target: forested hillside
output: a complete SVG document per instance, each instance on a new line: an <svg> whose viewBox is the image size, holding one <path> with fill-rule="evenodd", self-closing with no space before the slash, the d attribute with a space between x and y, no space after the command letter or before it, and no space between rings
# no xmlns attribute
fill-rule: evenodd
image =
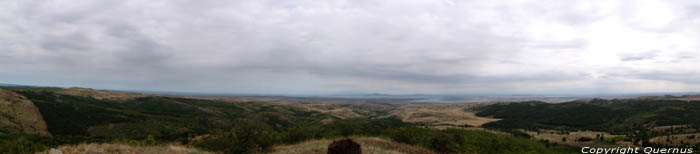
<svg viewBox="0 0 700 154"><path fill-rule="evenodd" d="M648 140L653 137L680 134L691 134L700 133L700 101L664 100L644 99L606 100L596 99L588 102L572 102L557 104L538 102L510 103L498 104L481 107L476 115L481 116L499 118L503 120L485 124L484 127L488 128L506 130L524 129L537 131L541 129L575 131L590 130L628 136L634 139L636 145L652 146ZM696 146L700 144L685 142L682 146Z"/></svg>
<svg viewBox="0 0 700 154"><path fill-rule="evenodd" d="M66 93L67 89L49 88L6 87L11 91L25 98L34 104L44 119L50 136L3 132L0 136L0 153L33 153L62 145L66 148L76 144L95 143L121 144L139 147L148 146L160 147L164 145L173 144L189 146L212 152L239 153L275 152L274 146L292 145L318 139L331 139L349 136L373 136L431 150L435 152L498 153L520 151L542 153L574 153L576 148L534 141L524 138L479 131L456 129L439 130L421 127L416 124L404 122L397 118L358 118L342 119L326 114L289 105L283 105L260 102L235 102L213 99L199 99L167 96L141 95L137 97L118 98L114 97L93 97L95 93Z"/></svg>

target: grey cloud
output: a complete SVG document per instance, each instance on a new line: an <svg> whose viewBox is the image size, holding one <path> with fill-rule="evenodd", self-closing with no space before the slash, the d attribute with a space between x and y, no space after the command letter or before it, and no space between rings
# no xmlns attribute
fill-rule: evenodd
<svg viewBox="0 0 700 154"><path fill-rule="evenodd" d="M423 72L414 72L397 69L404 66L388 66L380 67L376 65L357 65L355 66L337 66L333 67L325 66L249 66L233 68L228 68L232 72L247 72L263 70L267 72L306 72L325 77L350 77L371 79L378 80L384 80L403 81L415 83L440 84L473 84L477 83L486 84L494 84L510 82L543 81L556 82L560 81L575 80L590 78L590 75L583 73L570 73L558 71L518 76L507 76L481 75L478 73L473 73L431 74Z"/></svg>
<svg viewBox="0 0 700 154"><path fill-rule="evenodd" d="M118 39L118 41L122 41L123 48L115 51L116 56L122 63L120 64L125 65L139 67L158 65L162 63L170 57L170 51L173 50L169 47L158 43L154 41L145 34L132 27L128 25L121 25L119 26L114 26L110 27L107 33Z"/></svg>
<svg viewBox="0 0 700 154"><path fill-rule="evenodd" d="M39 43L40 47L47 51L56 52L68 51L85 52L90 52L91 48L90 48L88 40L83 34L79 33L73 33L68 35L56 36L47 36L42 39Z"/></svg>
<svg viewBox="0 0 700 154"><path fill-rule="evenodd" d="M590 84L616 82L611 76L627 79L641 78L671 80L692 83L690 78L674 78L666 72L649 72L639 67L627 67L628 62L645 62L657 69L672 68L671 64L651 61L655 59L685 59L690 62L698 56L695 52L679 53L675 51L694 51L693 44L675 44L655 47L658 51L630 54L616 52L600 53L592 47L609 47L615 44L599 44L587 36L579 36L602 21L624 17L625 10L611 11L598 4L583 5L589 1L535 1L513 2L457 1L313 1L308 0L288 1L172 1L164 0L142 1L99 1L63 0L52 3L45 1L22 1L15 5L1 5L0 20L0 74L12 76L7 82L30 84L36 82L60 85L128 89L247 93L330 92L443 92L458 93L463 92L524 91L545 89L554 92L568 91L579 92L594 89L611 89L601 85L576 85L582 87L566 87L570 84ZM682 39L697 39L698 31L692 29L697 23L679 21L673 21L681 26L664 27L678 31L638 31L644 33L688 36ZM564 27L564 31L583 32L563 35L556 31L533 31L531 27L556 25ZM678 12L690 20L696 18L686 14L698 14L689 7ZM617 72L614 65L624 65L629 72ZM622 26L629 26L626 18L620 18ZM617 3L612 9L628 9ZM697 34L679 33L691 30ZM592 60L599 56L605 56L599 61ZM672 6L685 6L680 2Z"/></svg>
<svg viewBox="0 0 700 154"><path fill-rule="evenodd" d="M641 79L658 80L677 82L689 84L700 84L700 80L698 80L700 77L700 73L698 72L678 72L658 71L655 71L651 72L646 72L637 74L633 74L633 78L634 77Z"/></svg>
<svg viewBox="0 0 700 154"><path fill-rule="evenodd" d="M602 12L597 8L587 7L582 7L582 5L578 3L573 3L569 1L564 1L549 0L545 1L532 1L525 4L525 7L537 11L538 18L544 17L550 19L550 21L563 23L573 25L584 25L589 24L604 17L609 15Z"/></svg>
<svg viewBox="0 0 700 154"><path fill-rule="evenodd" d="M697 53L693 52L680 52L676 54L675 58L680 59L693 59L697 57L698 56Z"/></svg>
<svg viewBox="0 0 700 154"><path fill-rule="evenodd" d="M631 79L639 79L648 80L663 81L680 83L687 84L700 84L700 80L696 80L700 77L700 72L694 71L686 71L651 69L639 69L632 67L615 67L602 72L604 75L602 78L609 80L616 78ZM607 83L611 83L611 81L606 81Z"/></svg>
<svg viewBox="0 0 700 154"><path fill-rule="evenodd" d="M585 47L588 45L588 41L581 39L576 39L572 40L565 41L551 42L544 42L533 45L537 48L548 49L560 50L573 49L580 49Z"/></svg>
<svg viewBox="0 0 700 154"><path fill-rule="evenodd" d="M636 61L653 59L658 56L658 53L662 51L654 50L653 50L645 52L639 53L624 54L620 55L619 54L621 62L622 61Z"/></svg>

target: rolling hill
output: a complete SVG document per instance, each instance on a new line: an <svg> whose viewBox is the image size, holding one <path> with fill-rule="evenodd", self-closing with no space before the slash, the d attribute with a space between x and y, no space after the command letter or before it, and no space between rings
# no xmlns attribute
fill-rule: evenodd
<svg viewBox="0 0 700 154"><path fill-rule="evenodd" d="M0 134L21 133L40 135L47 136L51 134L47 131L47 127L42 116L39 111L33 103L28 100L23 96L18 94L11 91L0 89Z"/></svg>
<svg viewBox="0 0 700 154"><path fill-rule="evenodd" d="M519 137L488 132L453 128L442 130L427 128L424 122L413 123L399 117L392 113L401 104L382 104L389 108L378 110L365 110L381 104L361 103L341 104L317 108L301 102L258 99L197 98L143 94L80 88L8 87L2 87L6 108L1 112L16 119L34 119L34 121L21 120L1 124L7 131L0 135L0 153L32 153L57 148L68 153L82 149L91 149L99 151L121 150L128 151L168 151L170 145L182 145L185 150L221 153L292 153L299 151L323 149L326 143L333 139L349 136L363 136L356 139L370 150L382 153L413 153L409 151L424 153L482 153L528 151L540 153L572 153L576 150L572 147L540 142ZM355 117L344 117L336 112L324 112L324 107L332 107L359 114ZM467 106L441 106L432 110L417 112L436 112L443 108L462 108ZM449 116L433 113L426 116L442 115L443 120L460 117L461 113ZM26 111L35 111L32 115L16 114L17 108ZM501 145L505 148L488 148ZM316 148L307 146L313 144Z"/></svg>

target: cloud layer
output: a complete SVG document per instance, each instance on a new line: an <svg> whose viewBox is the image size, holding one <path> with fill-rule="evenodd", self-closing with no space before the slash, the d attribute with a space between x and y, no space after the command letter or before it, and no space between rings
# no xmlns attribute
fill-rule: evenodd
<svg viewBox="0 0 700 154"><path fill-rule="evenodd" d="M306 0L288 1L243 0L237 1L134 0L114 1L70 0L7 0L0 3L0 82L40 85L73 86L113 89L274 94L326 94L352 92L416 93L448 93L452 94L497 93L573 94L700 91L700 2L690 0L686 1L516 1L504 2L429 0L343 0L321 1Z"/></svg>

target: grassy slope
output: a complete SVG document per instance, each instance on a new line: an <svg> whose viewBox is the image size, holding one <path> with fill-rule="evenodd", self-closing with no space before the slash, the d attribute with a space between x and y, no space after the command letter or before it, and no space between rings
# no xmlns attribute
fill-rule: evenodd
<svg viewBox="0 0 700 154"><path fill-rule="evenodd" d="M66 145L57 147L56 149L61 151L64 154L82 154L86 153L95 154L110 154L114 153L131 154L212 154L214 153L196 149L196 148L179 145L171 145L149 146L134 146L123 144L96 144L91 144ZM49 150L42 152L39 153L43 154L49 154Z"/></svg>
<svg viewBox="0 0 700 154"><path fill-rule="evenodd" d="M361 145L362 153L367 154L396 154L400 153L423 154L430 154L435 152L419 147L413 146L407 144L394 142L390 140L376 137L360 137L356 136L350 138ZM317 140L306 141L301 143L289 145L283 145L274 147L274 154L323 154L327 153L328 145L335 139L321 139Z"/></svg>
<svg viewBox="0 0 700 154"><path fill-rule="evenodd" d="M17 133L37 134L38 135L50 136L45 123L42 116L36 106L31 102L22 96L13 92L6 90L0 89L0 134Z"/></svg>

